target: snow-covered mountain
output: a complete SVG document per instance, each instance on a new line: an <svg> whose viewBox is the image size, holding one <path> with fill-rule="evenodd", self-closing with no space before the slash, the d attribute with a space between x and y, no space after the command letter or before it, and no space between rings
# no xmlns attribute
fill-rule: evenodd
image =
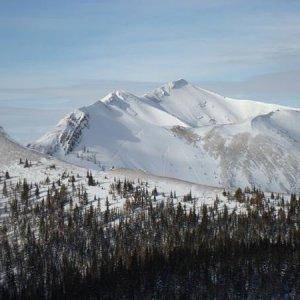
<svg viewBox="0 0 300 300"><path fill-rule="evenodd" d="M114 167L123 167L131 169L138 169L162 176L177 178L207 185L221 187L255 185L265 190L282 191L296 191L300 189L299 179L300 167L300 131L297 126L300 122L300 111L297 109L247 100L237 100L224 97L192 85L181 79L165 85L141 97L122 91L116 91L89 106L83 107L73 112L60 121L56 128L29 146L44 153L55 155L63 160L94 169L102 169Z"/></svg>

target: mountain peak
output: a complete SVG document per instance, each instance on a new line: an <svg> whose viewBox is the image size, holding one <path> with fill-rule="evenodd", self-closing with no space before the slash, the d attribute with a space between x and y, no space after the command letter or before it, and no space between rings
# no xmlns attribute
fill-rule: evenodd
<svg viewBox="0 0 300 300"><path fill-rule="evenodd" d="M104 106L114 107L119 109L126 110L129 108L132 103L140 100L138 97L131 93L119 90L115 90L107 95L99 101L95 103L98 103L106 105Z"/></svg>
<svg viewBox="0 0 300 300"><path fill-rule="evenodd" d="M121 100L122 101L124 101L127 97L129 94L123 91L117 90L116 90L106 95L103 99L102 97L101 102L103 102L107 104L118 102Z"/></svg>
<svg viewBox="0 0 300 300"><path fill-rule="evenodd" d="M187 85L188 85L188 83L185 79L181 78L180 79L173 81L172 80L169 84L169 87L172 89L176 89L181 88Z"/></svg>

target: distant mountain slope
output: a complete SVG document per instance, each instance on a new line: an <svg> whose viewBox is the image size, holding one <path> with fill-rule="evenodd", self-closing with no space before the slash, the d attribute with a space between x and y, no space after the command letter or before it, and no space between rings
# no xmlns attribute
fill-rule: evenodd
<svg viewBox="0 0 300 300"><path fill-rule="evenodd" d="M1 126L0 129L0 166L5 165L9 165L13 163L17 162L21 159L20 158L24 159L33 160L37 160L45 156L35 151L30 150L20 145L16 142L11 139L5 132Z"/></svg>
<svg viewBox="0 0 300 300"><path fill-rule="evenodd" d="M259 102L226 98L192 85L181 79L165 85L141 97L126 92L116 91L89 106L78 109L63 119L53 131L48 133L29 146L44 153L52 154L60 158L86 167L100 169L115 167L138 169L162 176L177 178L207 185L221 187L255 185L264 189L271 189L277 191L294 191L299 189L299 131L297 127L300 120L299 110L291 108Z"/></svg>
<svg viewBox="0 0 300 300"><path fill-rule="evenodd" d="M293 131L291 127L299 124L300 116L300 111L276 111L264 115L260 115L242 123L215 126L204 135L203 144L203 148L216 159L220 161L220 175L225 185L236 186L243 185L246 181L251 185L262 186L271 190L282 190L295 191L299 189L300 153L299 133Z"/></svg>

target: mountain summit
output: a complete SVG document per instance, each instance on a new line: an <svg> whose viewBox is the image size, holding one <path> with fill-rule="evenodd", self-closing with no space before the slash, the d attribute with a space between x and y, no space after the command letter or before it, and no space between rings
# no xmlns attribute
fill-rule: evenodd
<svg viewBox="0 0 300 300"><path fill-rule="evenodd" d="M180 78L182 79L180 79L175 81L170 82L169 84L170 88L174 89L178 89L183 87L189 84L188 83L185 79Z"/></svg>
<svg viewBox="0 0 300 300"><path fill-rule="evenodd" d="M300 149L300 133L297 126L300 120L300 113L297 109L247 100L238 100L225 97L190 84L182 78L166 84L140 97L124 91L115 91L93 104L76 110L60 121L56 128L39 139L29 147L90 168L100 168L123 167L141 170L159 175L177 178L218 187L239 186L255 186L274 191L299 191Z"/></svg>

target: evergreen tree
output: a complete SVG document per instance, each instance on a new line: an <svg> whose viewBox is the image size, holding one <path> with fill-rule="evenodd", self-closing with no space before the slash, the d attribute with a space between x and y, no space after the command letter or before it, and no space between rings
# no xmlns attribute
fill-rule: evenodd
<svg viewBox="0 0 300 300"><path fill-rule="evenodd" d="M6 181L4 181L3 184L2 193L4 197L7 197L8 193Z"/></svg>
<svg viewBox="0 0 300 300"><path fill-rule="evenodd" d="M95 186L96 184L93 177L91 171L88 175L88 185L91 186Z"/></svg>
<svg viewBox="0 0 300 300"><path fill-rule="evenodd" d="M38 185L36 185L35 192L35 197L38 198L39 198L40 193Z"/></svg>
<svg viewBox="0 0 300 300"><path fill-rule="evenodd" d="M27 158L26 158L24 166L24 168L29 168L29 163Z"/></svg>
<svg viewBox="0 0 300 300"><path fill-rule="evenodd" d="M243 192L241 188L239 188L235 191L235 195L234 195L236 200L239 202L243 202L244 198L244 196Z"/></svg>

